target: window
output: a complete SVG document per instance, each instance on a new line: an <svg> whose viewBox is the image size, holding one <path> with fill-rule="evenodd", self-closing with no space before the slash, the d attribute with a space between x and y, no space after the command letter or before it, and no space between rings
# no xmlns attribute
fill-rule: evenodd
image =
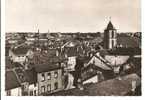
<svg viewBox="0 0 145 100"><path fill-rule="evenodd" d="M50 80L51 78L51 73L47 73L47 79Z"/></svg>
<svg viewBox="0 0 145 100"><path fill-rule="evenodd" d="M115 45L114 44L114 40L112 40L112 49Z"/></svg>
<svg viewBox="0 0 145 100"><path fill-rule="evenodd" d="M45 91L45 86L41 86L41 93L44 93Z"/></svg>
<svg viewBox="0 0 145 100"><path fill-rule="evenodd" d="M24 83L22 86L22 90L26 90L26 85Z"/></svg>
<svg viewBox="0 0 145 100"><path fill-rule="evenodd" d="M11 96L11 91L9 89L7 92L7 96Z"/></svg>
<svg viewBox="0 0 145 100"><path fill-rule="evenodd" d="M47 86L47 91L50 92L51 90L51 85L49 83Z"/></svg>
<svg viewBox="0 0 145 100"><path fill-rule="evenodd" d="M34 90L34 96L38 95L37 94L36 90Z"/></svg>
<svg viewBox="0 0 145 100"><path fill-rule="evenodd" d="M66 64L65 63L61 63L61 67L66 67Z"/></svg>
<svg viewBox="0 0 145 100"><path fill-rule="evenodd" d="M43 72L41 75L42 77L42 81L46 80L45 79L45 76Z"/></svg>
<svg viewBox="0 0 145 100"><path fill-rule="evenodd" d="M57 90L58 89L58 85L57 81L54 85L54 89Z"/></svg>
<svg viewBox="0 0 145 100"><path fill-rule="evenodd" d="M33 91L30 91L30 96L33 96Z"/></svg>
<svg viewBox="0 0 145 100"><path fill-rule="evenodd" d="M112 30L109 30L110 38L112 38Z"/></svg>
<svg viewBox="0 0 145 100"><path fill-rule="evenodd" d="M57 78L58 76L58 72L54 72L54 77Z"/></svg>
<svg viewBox="0 0 145 100"><path fill-rule="evenodd" d="M114 31L112 31L112 38L114 38Z"/></svg>

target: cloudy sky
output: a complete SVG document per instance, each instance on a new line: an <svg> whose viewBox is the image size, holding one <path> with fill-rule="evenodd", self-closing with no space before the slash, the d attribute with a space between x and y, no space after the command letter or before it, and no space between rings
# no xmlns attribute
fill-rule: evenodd
<svg viewBox="0 0 145 100"><path fill-rule="evenodd" d="M110 15L111 17L112 22L117 29L121 32L125 32L132 31L130 32L140 31L140 26L141 28L140 21L140 0L6 0L6 7L5 11L6 15L5 19L7 20L5 21L6 27L6 32L35 32L39 28L41 33L42 32L47 32L48 30L51 32L95 32L100 31L102 32L105 28L109 20Z"/></svg>

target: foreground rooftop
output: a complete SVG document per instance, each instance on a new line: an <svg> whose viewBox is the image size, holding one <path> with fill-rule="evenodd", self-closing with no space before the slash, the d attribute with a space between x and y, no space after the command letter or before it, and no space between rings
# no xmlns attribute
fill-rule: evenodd
<svg viewBox="0 0 145 100"><path fill-rule="evenodd" d="M92 83L84 85L84 90L80 90L77 88L72 89L68 90L61 91L53 94L49 94L49 95L56 96L121 96L125 95L131 91L132 85L131 87L132 81L136 81L137 82L137 86L139 86L141 82L140 79L140 78L137 74L133 73L135 74L131 74L124 76L121 77L122 80L120 80L116 79L116 78L105 81L98 83Z"/></svg>

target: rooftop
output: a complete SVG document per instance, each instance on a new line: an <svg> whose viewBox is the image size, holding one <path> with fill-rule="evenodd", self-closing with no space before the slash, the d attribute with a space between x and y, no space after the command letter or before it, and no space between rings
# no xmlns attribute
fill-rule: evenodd
<svg viewBox="0 0 145 100"><path fill-rule="evenodd" d="M139 47L140 43L140 42L139 38L135 38L130 36L128 36L124 34L119 34L117 37L117 43L118 45L122 45L124 47ZM127 41L127 42L126 43L126 41Z"/></svg>
<svg viewBox="0 0 145 100"><path fill-rule="evenodd" d="M25 73L26 81L30 83L28 84L36 83L37 81L37 75L35 69L34 68L32 69L26 70Z"/></svg>
<svg viewBox="0 0 145 100"><path fill-rule="evenodd" d="M35 66L35 71L39 73L44 72L52 71L53 70L60 69L61 67L59 65L55 64L40 64Z"/></svg>
<svg viewBox="0 0 145 100"><path fill-rule="evenodd" d="M20 85L20 84L14 72L12 71L6 71L6 75L5 79L6 77L5 82L5 89L7 90L19 87Z"/></svg>
<svg viewBox="0 0 145 100"><path fill-rule="evenodd" d="M110 20L107 26L107 30L110 30L115 29L111 21Z"/></svg>
<svg viewBox="0 0 145 100"><path fill-rule="evenodd" d="M29 49L30 48L21 46L13 49L12 48L13 53L17 54L18 55L25 55L28 51Z"/></svg>
<svg viewBox="0 0 145 100"><path fill-rule="evenodd" d="M132 81L136 81L137 82L137 86L139 86L141 82L140 79L140 77L135 74L130 74L125 76L124 77L123 75L122 80L120 80L116 79L116 78L105 81L98 83L92 83L84 85L84 90L82 90L82 91L76 88L68 90L61 91L56 93L50 94L48 95L55 96L123 96L127 94L129 91L130 93L131 87L131 83Z"/></svg>

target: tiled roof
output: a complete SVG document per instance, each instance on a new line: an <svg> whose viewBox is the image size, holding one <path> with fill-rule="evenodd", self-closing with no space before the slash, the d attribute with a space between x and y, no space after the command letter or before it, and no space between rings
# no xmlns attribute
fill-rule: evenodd
<svg viewBox="0 0 145 100"><path fill-rule="evenodd" d="M114 29L114 27L111 21L110 20L107 26L107 29L110 30Z"/></svg>
<svg viewBox="0 0 145 100"><path fill-rule="evenodd" d="M26 70L25 73L26 81L30 83L28 84L36 83L37 81L37 74L34 68L32 69Z"/></svg>
<svg viewBox="0 0 145 100"><path fill-rule="evenodd" d="M100 50L99 52L101 56L104 56L110 53L108 51L104 49L105 50Z"/></svg>
<svg viewBox="0 0 145 100"><path fill-rule="evenodd" d="M72 89L68 90L61 91L56 93L50 94L48 95L55 96L113 96L111 95L118 96L122 96L126 95L130 90L131 92L131 83L132 81L136 81L137 82L137 86L139 86L141 83L140 78L135 74L130 74L125 76L124 77L123 75L122 80L120 80L116 79L116 78L105 81L98 83L96 83L92 84L94 83L86 84L84 86L84 90L80 90L77 88Z"/></svg>
<svg viewBox="0 0 145 100"><path fill-rule="evenodd" d="M12 49L13 53L19 55L24 55L28 52L29 48L25 47L20 47Z"/></svg>
<svg viewBox="0 0 145 100"><path fill-rule="evenodd" d="M20 84L14 72L12 71L6 71L5 84L5 89L7 90L15 88L20 87Z"/></svg>
<svg viewBox="0 0 145 100"><path fill-rule="evenodd" d="M113 49L109 51L108 50L108 55L141 55L141 48L133 47L125 48L127 47L120 47Z"/></svg>
<svg viewBox="0 0 145 100"><path fill-rule="evenodd" d="M140 43L140 40L137 38L132 37L122 34L121 34L117 36L117 43L118 45L122 45L124 47L139 47Z"/></svg>
<svg viewBox="0 0 145 100"><path fill-rule="evenodd" d="M7 55L5 61L6 68L12 68L13 66L12 62Z"/></svg>
<svg viewBox="0 0 145 100"><path fill-rule="evenodd" d="M60 62L61 62L67 59L63 58L65 57L60 54L57 56L56 55L56 49L48 49L50 50L46 50L46 52L41 51L43 52L34 52L33 60L32 58L30 62L33 62L35 64L39 64L51 62L51 63Z"/></svg>
<svg viewBox="0 0 145 100"><path fill-rule="evenodd" d="M36 65L35 68L36 72L40 73L41 72L45 72L57 69L60 69L60 66L55 64L38 64L40 65Z"/></svg>
<svg viewBox="0 0 145 100"><path fill-rule="evenodd" d="M9 69L21 67L23 68L23 64L22 66L21 64L17 62L12 62L7 56L5 61L7 62L5 62L6 68L7 69Z"/></svg>
<svg viewBox="0 0 145 100"><path fill-rule="evenodd" d="M66 53L68 57L77 56L77 48L75 47L68 47L70 48L65 48L65 53Z"/></svg>
<svg viewBox="0 0 145 100"><path fill-rule="evenodd" d="M65 45L65 47L74 47L78 45L80 45L80 41L76 40L72 40L68 41Z"/></svg>

